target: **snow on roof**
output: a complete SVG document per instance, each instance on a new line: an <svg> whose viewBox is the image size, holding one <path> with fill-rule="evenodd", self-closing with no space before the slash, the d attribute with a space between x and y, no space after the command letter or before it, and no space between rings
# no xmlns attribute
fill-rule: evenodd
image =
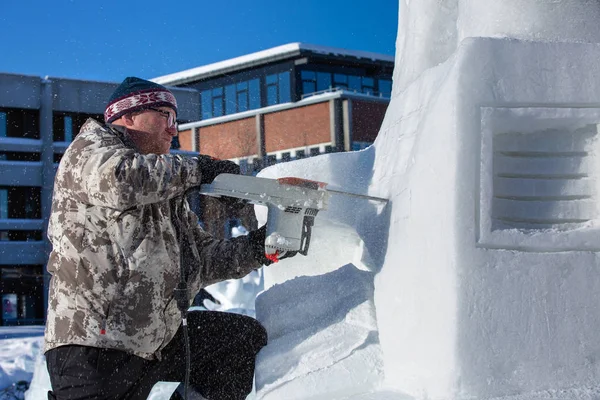
<svg viewBox="0 0 600 400"><path fill-rule="evenodd" d="M360 58L383 61L394 62L394 56L370 52L349 50L301 43L290 43L261 51L226 60L150 79L158 84L173 85L185 83L190 81L200 79L220 73L227 73L245 67L249 67L283 59L299 54L303 50L317 53Z"/></svg>

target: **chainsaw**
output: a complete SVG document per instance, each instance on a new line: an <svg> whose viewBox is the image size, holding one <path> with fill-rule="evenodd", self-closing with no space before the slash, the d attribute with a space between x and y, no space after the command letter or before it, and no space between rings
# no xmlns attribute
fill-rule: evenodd
<svg viewBox="0 0 600 400"><path fill-rule="evenodd" d="M230 174L220 174L209 184L201 185L199 193L214 197L228 196L240 199L246 203L262 205L266 206L268 210L265 249L266 256L274 260L298 253L307 256L315 218L319 211L327 209L330 195L335 194L355 197L377 202L388 203L387 199L335 190L327 189L327 183L292 177L272 179Z"/></svg>

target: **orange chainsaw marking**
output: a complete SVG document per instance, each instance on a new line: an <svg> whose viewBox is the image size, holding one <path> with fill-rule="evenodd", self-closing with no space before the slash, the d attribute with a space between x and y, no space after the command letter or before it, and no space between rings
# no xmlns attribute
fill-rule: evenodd
<svg viewBox="0 0 600 400"><path fill-rule="evenodd" d="M286 177L277 179L278 183L287 185L303 187L315 190L322 189L326 187L327 183L316 181L310 180L294 177Z"/></svg>

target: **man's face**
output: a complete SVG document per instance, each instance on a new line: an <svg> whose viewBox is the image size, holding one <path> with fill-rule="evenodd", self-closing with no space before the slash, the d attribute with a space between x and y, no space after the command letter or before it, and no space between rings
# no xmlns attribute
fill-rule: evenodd
<svg viewBox="0 0 600 400"><path fill-rule="evenodd" d="M170 150L172 138L177 134L177 125L169 126L169 116L165 113L171 113L174 122L175 114L174 110L168 107L158 107L155 109L144 110L131 114L128 119L127 127L130 136L142 154L168 154Z"/></svg>

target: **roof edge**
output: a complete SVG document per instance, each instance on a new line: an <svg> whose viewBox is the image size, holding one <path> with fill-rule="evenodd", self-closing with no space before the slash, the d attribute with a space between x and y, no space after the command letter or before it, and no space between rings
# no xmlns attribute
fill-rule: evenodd
<svg viewBox="0 0 600 400"><path fill-rule="evenodd" d="M386 55L372 52L349 50L338 48L295 42L221 61L177 72L157 77L149 80L164 85L175 85L184 84L196 80L253 66L284 59L297 55L307 51L322 54L331 54L339 56L354 57L358 59L367 59L394 62L394 56Z"/></svg>

